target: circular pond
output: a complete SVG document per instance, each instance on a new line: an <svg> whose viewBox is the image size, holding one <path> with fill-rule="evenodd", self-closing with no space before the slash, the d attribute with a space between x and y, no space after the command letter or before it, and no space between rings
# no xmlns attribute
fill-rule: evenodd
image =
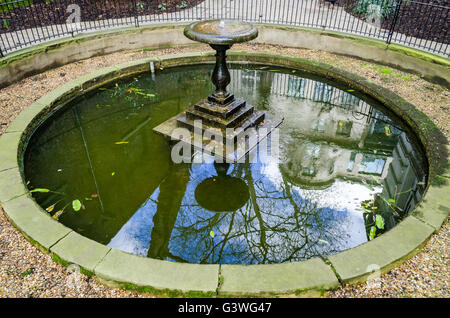
<svg viewBox="0 0 450 318"><path fill-rule="evenodd" d="M423 155L413 136L403 124L379 104L354 90L293 70L264 65L230 64L231 80L229 90L257 108L285 118L282 124L268 139L278 135L279 156L259 150L250 161L220 166L211 162L173 164L169 142L154 132L153 128L190 107L215 89L210 80L212 69L210 64L171 68L123 80L79 97L48 118L32 135L24 156L24 171L27 184L37 202L53 217L82 235L104 244L133 254L178 262L221 264L259 264L301 261L317 256L327 256L359 245L389 230L412 210L424 192L427 169Z"/></svg>

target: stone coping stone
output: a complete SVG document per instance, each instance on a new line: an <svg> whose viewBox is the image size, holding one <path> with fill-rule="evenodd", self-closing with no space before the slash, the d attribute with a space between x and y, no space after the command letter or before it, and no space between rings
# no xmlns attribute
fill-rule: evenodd
<svg viewBox="0 0 450 318"><path fill-rule="evenodd" d="M34 120L35 120L38 115L46 105L41 103L35 102L23 110L6 129L6 133L22 132L26 130L27 126Z"/></svg>
<svg viewBox="0 0 450 318"><path fill-rule="evenodd" d="M21 138L21 132L17 132L15 133L5 133L0 136L0 171L18 167L19 166L18 161L18 154L19 146ZM2 187L9 186L1 183Z"/></svg>
<svg viewBox="0 0 450 318"><path fill-rule="evenodd" d="M83 236L75 232L72 232L50 248L54 258L65 265L74 264L79 265L81 270L89 275L93 272L96 265L104 258L111 248Z"/></svg>
<svg viewBox="0 0 450 318"><path fill-rule="evenodd" d="M71 230L60 223L53 219L36 204L32 198L27 195L23 195L12 200L2 203L2 207L13 224L28 238L39 247L45 251L49 251L50 247L52 246L65 236L71 232Z"/></svg>
<svg viewBox="0 0 450 318"><path fill-rule="evenodd" d="M69 82L39 99L20 114L9 126L7 130L0 138L0 202L9 219L27 238L43 250L52 252L55 259L66 265L76 264L88 275L94 273L103 282L129 288L156 291L175 291L192 296L205 295L241 295L280 294L304 292L308 290L321 291L337 287L339 278L344 283L364 281L373 271L374 266L380 268L380 272L386 272L414 254L426 241L431 234L438 229L448 216L450 204L448 198L449 189L448 144L441 144L446 151L441 161L430 161L430 170L437 166L423 201L412 214L391 230L374 240L349 250L330 256L324 260L317 258L302 262L268 265L227 265L185 264L152 259L133 255L105 246L80 235L50 217L48 213L38 206L27 192L21 174L23 144L35 127L53 111L79 95L119 78L148 71L152 61L156 69L186 64L209 63L215 58L211 52L203 53L185 53L134 61L103 69ZM338 79L353 75L322 64L295 58L242 52L231 52L230 59L238 62L242 60L296 67L306 67L309 71L329 77L333 74ZM420 134L428 156L435 156L430 150L439 143L431 140L425 132L438 130L435 126L422 126L417 123L426 119L423 114L406 121ZM384 96L392 110L400 116L404 111L413 108L393 94L380 89L376 94ZM360 89L367 85L373 94L376 85L354 76L349 81ZM396 108L395 103L402 103L403 107Z"/></svg>
<svg viewBox="0 0 450 318"><path fill-rule="evenodd" d="M28 190L23 183L19 168L12 168L7 170L0 172L0 180L3 180L8 185L2 186L3 182L0 181L0 203L3 203L22 195L28 193Z"/></svg>
<svg viewBox="0 0 450 318"><path fill-rule="evenodd" d="M304 261L290 263L259 265L221 265L221 286L219 290L219 295L232 295L237 294L248 295L281 294L296 293L313 290L320 291L332 289L338 287L339 282L331 267L319 258L315 258Z"/></svg>
<svg viewBox="0 0 450 318"><path fill-rule="evenodd" d="M414 209L411 214L434 228L436 233L440 228L447 218L450 212L450 185L449 187L450 180L444 180L448 184L439 185L430 185L428 189L426 194L419 205L419 206Z"/></svg>
<svg viewBox="0 0 450 318"><path fill-rule="evenodd" d="M95 269L96 276L103 280L117 282L123 286L136 289L148 287L161 291L168 290L180 291L184 293L194 292L211 293L215 294L218 283L219 265L193 264L178 263L160 260L133 255L113 248L100 263Z"/></svg>
<svg viewBox="0 0 450 318"><path fill-rule="evenodd" d="M413 255L415 251L423 246L430 235L434 232L435 229L412 216L408 216L391 230L378 237L373 240L353 248L328 257L338 276L345 283L357 283L365 281L375 270L379 270L379 274L387 272Z"/></svg>

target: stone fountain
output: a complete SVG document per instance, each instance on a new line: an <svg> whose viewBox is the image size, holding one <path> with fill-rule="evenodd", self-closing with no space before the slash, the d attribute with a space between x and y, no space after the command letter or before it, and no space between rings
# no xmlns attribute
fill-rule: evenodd
<svg viewBox="0 0 450 318"><path fill-rule="evenodd" d="M268 112L256 110L252 105L247 104L245 100L236 97L225 89L231 80L226 61L226 51L231 48L233 44L250 41L258 36L258 30L252 24L240 21L226 20L210 20L192 23L184 29L185 36L192 40L209 44L216 52L216 61L211 80L217 89L206 98L199 101L194 106L154 128L154 131L176 141L183 141L200 150L212 153L216 158L221 158L228 162L234 162L240 160L274 129L281 124L282 119L274 118ZM215 135L221 135L222 150L218 152L211 149L211 139L206 138L204 133L207 129ZM187 140L181 138L172 132L179 127L188 128L192 135ZM252 140L257 142L248 142ZM217 140L216 136L213 140Z"/></svg>

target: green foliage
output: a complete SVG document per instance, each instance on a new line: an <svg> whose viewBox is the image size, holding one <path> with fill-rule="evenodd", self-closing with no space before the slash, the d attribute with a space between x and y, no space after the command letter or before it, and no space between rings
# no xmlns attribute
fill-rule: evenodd
<svg viewBox="0 0 450 318"><path fill-rule="evenodd" d="M0 13L4 13L15 9L22 6L25 6L32 5L34 0L11 1L13 0L0 0Z"/></svg>
<svg viewBox="0 0 450 318"><path fill-rule="evenodd" d="M30 268L20 274L23 278L27 276L32 274L34 272L34 268Z"/></svg>
<svg viewBox="0 0 450 318"><path fill-rule="evenodd" d="M167 4L164 2L158 5L158 9L160 9L162 11L166 11L167 7Z"/></svg>
<svg viewBox="0 0 450 318"><path fill-rule="evenodd" d="M384 220L382 216L378 214L377 214L375 218L375 224L378 229L384 229Z"/></svg>
<svg viewBox="0 0 450 318"><path fill-rule="evenodd" d="M177 5L177 8L182 9L186 8L187 6L187 5L186 1L182 1L180 5Z"/></svg>
<svg viewBox="0 0 450 318"><path fill-rule="evenodd" d="M386 74L390 74L392 73L392 69L390 68L383 68L379 70L381 72L379 73Z"/></svg>
<svg viewBox="0 0 450 318"><path fill-rule="evenodd" d="M379 214L377 210L378 208L375 204L375 200L370 200L362 202L361 206L364 212L363 213L366 224L366 228L368 228L367 233L368 239L371 240L380 235L384 232L384 218Z"/></svg>
<svg viewBox="0 0 450 318"><path fill-rule="evenodd" d="M376 236L376 228L375 226L371 226L368 237L369 237L369 240L373 240Z"/></svg>
<svg viewBox="0 0 450 318"><path fill-rule="evenodd" d="M394 13L395 9L396 2L391 0L359 0L353 10L356 14L360 14L365 15L368 13L369 6L372 5L379 5L380 7L380 13L382 18L386 18L390 16L390 15Z"/></svg>

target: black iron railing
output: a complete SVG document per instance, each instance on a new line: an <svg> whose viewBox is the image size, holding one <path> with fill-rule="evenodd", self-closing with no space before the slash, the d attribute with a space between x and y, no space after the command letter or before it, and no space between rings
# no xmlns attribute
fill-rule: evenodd
<svg viewBox="0 0 450 318"><path fill-rule="evenodd" d="M450 13L450 0L14 0L0 0L0 56L5 54L43 42L84 33L124 27L138 27L155 23L168 22L179 22L219 18L238 19L258 23L269 23L301 26L355 34L382 40L389 44L396 43L449 57L450 53L449 43Z"/></svg>

